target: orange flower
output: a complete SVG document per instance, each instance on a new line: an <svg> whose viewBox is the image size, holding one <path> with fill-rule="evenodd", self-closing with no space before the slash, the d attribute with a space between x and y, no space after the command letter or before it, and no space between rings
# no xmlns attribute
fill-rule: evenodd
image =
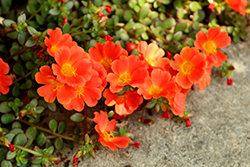
<svg viewBox="0 0 250 167"><path fill-rule="evenodd" d="M157 67L163 67L169 64L170 60L167 58L162 56L166 55L165 54L164 50L158 47L156 44L152 43L151 42L148 46L147 42L143 41L142 41L138 43L138 50L142 57L147 61L150 66Z"/></svg>
<svg viewBox="0 0 250 167"><path fill-rule="evenodd" d="M103 89L102 85L102 81L99 77L99 73L94 70L92 70L92 75L91 79L87 81L85 85L82 87L77 87L76 94L77 92L77 97L73 99L71 99L71 102L67 104L64 105L64 106L67 110L71 110L73 109L80 112L84 109L85 103L90 107L94 107L98 102L98 100L102 97L102 93L101 95Z"/></svg>
<svg viewBox="0 0 250 167"><path fill-rule="evenodd" d="M181 50L180 55L178 54L177 53L174 57L174 61L172 61L170 65L172 66L172 68L178 71L179 71L176 76L176 82L182 87L186 89L190 88L194 82L195 83L198 82L205 74L206 61L205 57L206 58L204 54L200 53L198 49L193 47L194 48L185 47Z"/></svg>
<svg viewBox="0 0 250 167"><path fill-rule="evenodd" d="M127 51L120 46L121 45L116 44L111 41L106 41L103 45L100 43L99 42L95 43L95 47L90 48L89 50L89 54L92 59L96 61L101 63L107 71L108 73L111 72L111 66L113 61L120 58L120 56L128 56L128 55Z"/></svg>
<svg viewBox="0 0 250 167"><path fill-rule="evenodd" d="M55 55L55 59L57 63L58 64L52 64L52 69L54 74L57 75L57 79L62 83L66 83L70 86L77 86L82 87L86 82L88 80L92 77L91 76L92 65L87 53L85 52L84 51L81 47L76 46L69 49L68 47L62 47L60 51L58 51Z"/></svg>
<svg viewBox="0 0 250 167"><path fill-rule="evenodd" d="M62 30L59 28L57 28L53 31L52 29L48 29L47 32L47 34L51 37L45 37L45 41L44 42L47 47L47 50L49 54L53 57L54 57L55 53L60 50L64 46L66 46L70 48L74 46L77 46L77 43L73 41L72 42L72 37L68 34L62 34Z"/></svg>
<svg viewBox="0 0 250 167"><path fill-rule="evenodd" d="M205 87L209 85L211 80L211 76L210 78L212 68L212 64L211 62L207 62L207 66L205 70L205 75L201 78L203 79L201 79L196 83L197 87L198 85L199 91L203 91L205 88Z"/></svg>
<svg viewBox="0 0 250 167"><path fill-rule="evenodd" d="M94 122L98 124L95 126L95 130L98 132L100 136L98 140L103 146L107 146L108 147L112 150L114 150L118 151L117 147L122 148L127 148L131 139L127 136L119 136L115 137L112 132L112 131L116 131L116 120L114 119L110 121L108 120L108 116L106 112L100 111L100 115L98 112L94 112L95 116L94 118Z"/></svg>
<svg viewBox="0 0 250 167"><path fill-rule="evenodd" d="M246 12L245 7L246 9L247 4L247 0L225 0L228 4L230 8L240 13L241 15L245 16Z"/></svg>
<svg viewBox="0 0 250 167"><path fill-rule="evenodd" d="M217 67L221 66L223 62L227 59L227 56L222 52L216 49L219 48L224 48L229 46L231 42L231 38L229 37L227 32L221 32L220 26L215 28L209 28L207 33L206 35L203 31L199 31L196 35L196 41L194 42L194 46L199 49L203 51L206 55L207 57L207 61L211 61L215 67Z"/></svg>
<svg viewBox="0 0 250 167"><path fill-rule="evenodd" d="M45 65L40 68L40 72L38 72L35 74L35 78L37 82L37 83L41 84L45 84L45 85L37 89L38 94L44 98L46 102L50 103L54 102L55 98L57 97L58 102L62 104L68 104L71 100L72 99L76 97L76 88L71 87L66 84L61 83L56 79L51 70L49 66Z"/></svg>
<svg viewBox="0 0 250 167"><path fill-rule="evenodd" d="M133 87L135 87L144 82L146 77L148 76L147 65L144 60L140 60L139 56L132 55L128 57L124 56L121 56L120 59L114 61L111 68L113 72L108 74L107 76L107 80L110 84L110 90L114 93L121 91L123 88L123 86L129 85Z"/></svg>
<svg viewBox="0 0 250 167"><path fill-rule="evenodd" d="M139 86L138 93L143 95L144 99L150 99L152 98L157 99L161 97L170 98L171 98L175 95L176 91L176 86L174 82L175 81L169 81L171 80L171 76L169 72L158 69L154 69L151 73L151 76L147 78L143 84Z"/></svg>
<svg viewBox="0 0 250 167"><path fill-rule="evenodd" d="M91 59L92 66L93 70L97 71L99 75L99 76L102 80L102 86L104 89L107 85L106 76L107 78L107 72L102 65L103 64L99 64L101 63L95 61Z"/></svg>
<svg viewBox="0 0 250 167"><path fill-rule="evenodd" d="M103 96L106 98L105 103L107 106L111 106L115 105L115 112L119 115L124 115L124 114L128 115L132 113L137 109L140 104L142 104L143 100L142 96L137 93L136 91L134 92L129 91L124 94L119 96L116 94L111 92L110 89L106 89L103 93Z"/></svg>
<svg viewBox="0 0 250 167"><path fill-rule="evenodd" d="M11 76L7 75L5 75L9 72L9 68L10 69L8 64L1 59L3 58L0 58L0 97L2 92L2 94L6 94L9 92L9 88L8 85L9 87L12 83L12 79Z"/></svg>
<svg viewBox="0 0 250 167"><path fill-rule="evenodd" d="M169 104L172 109L173 114L179 116L179 117L183 117L184 115L185 105L186 94L180 93L176 93L175 97L170 99L167 100L169 100Z"/></svg>

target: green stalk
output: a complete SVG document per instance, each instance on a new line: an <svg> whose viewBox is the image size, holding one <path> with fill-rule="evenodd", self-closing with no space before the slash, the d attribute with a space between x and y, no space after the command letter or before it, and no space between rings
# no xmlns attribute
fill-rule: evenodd
<svg viewBox="0 0 250 167"><path fill-rule="evenodd" d="M16 145L14 145L15 147L16 148L27 152L37 156L41 157L44 155L40 153L30 149L26 148L22 146Z"/></svg>
<svg viewBox="0 0 250 167"><path fill-rule="evenodd" d="M27 125L32 126L38 129L39 130L46 132L55 136L60 137L66 140L75 141L72 137L65 136L51 131L52 130L47 129L31 123L27 121L21 119L17 120Z"/></svg>
<svg viewBox="0 0 250 167"><path fill-rule="evenodd" d="M15 56L20 54L26 50L30 48L27 47L25 47L19 50L15 53L5 59L4 60L4 61L8 61L9 60Z"/></svg>
<svg viewBox="0 0 250 167"><path fill-rule="evenodd" d="M70 27L71 29L74 25L83 20L83 16L77 20L70 25Z"/></svg>
<svg viewBox="0 0 250 167"><path fill-rule="evenodd" d="M42 10L42 9L47 3L44 4L39 7L40 8L36 11L37 12L33 14L29 17L27 21L29 21L38 13Z"/></svg>

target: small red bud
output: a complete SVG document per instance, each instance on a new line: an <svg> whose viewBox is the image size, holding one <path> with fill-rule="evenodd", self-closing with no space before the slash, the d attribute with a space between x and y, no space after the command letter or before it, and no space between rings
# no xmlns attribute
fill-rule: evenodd
<svg viewBox="0 0 250 167"><path fill-rule="evenodd" d="M104 39L107 41L111 41L115 39L108 35L105 35Z"/></svg>
<svg viewBox="0 0 250 167"><path fill-rule="evenodd" d="M166 118L164 119L169 119L170 117L169 110L165 111L167 112L164 112L161 118L163 119Z"/></svg>
<svg viewBox="0 0 250 167"><path fill-rule="evenodd" d="M42 60L42 58L43 60L45 55L41 53L38 52L36 56L37 58Z"/></svg>
<svg viewBox="0 0 250 167"><path fill-rule="evenodd" d="M167 52L167 58L171 59L170 58L172 57L172 53L168 51Z"/></svg>
<svg viewBox="0 0 250 167"><path fill-rule="evenodd" d="M227 79L227 85L229 85L229 86L233 84L233 79L231 78L229 79Z"/></svg>
<svg viewBox="0 0 250 167"><path fill-rule="evenodd" d="M13 152L15 147L13 144L9 144L9 145L8 149Z"/></svg>
<svg viewBox="0 0 250 167"><path fill-rule="evenodd" d="M111 13L111 9L112 9L110 5L106 5L105 8L106 11L110 14Z"/></svg>
<svg viewBox="0 0 250 167"><path fill-rule="evenodd" d="M68 18L66 16L61 24L62 26L66 23L68 22Z"/></svg>
<svg viewBox="0 0 250 167"><path fill-rule="evenodd" d="M136 142L135 142L132 144L131 145L139 149L140 147L139 148L140 143Z"/></svg>
<svg viewBox="0 0 250 167"><path fill-rule="evenodd" d="M73 162L75 165L78 161L78 159L75 155L73 158Z"/></svg>
<svg viewBox="0 0 250 167"><path fill-rule="evenodd" d="M186 124L186 127L190 127L191 126L191 122L189 118L187 118L184 120Z"/></svg>
<svg viewBox="0 0 250 167"><path fill-rule="evenodd" d="M214 9L215 5L212 3L208 6L208 10L209 9L213 12L215 12L215 7Z"/></svg>
<svg viewBox="0 0 250 167"><path fill-rule="evenodd" d="M54 162L57 166L61 161L54 161Z"/></svg>
<svg viewBox="0 0 250 167"><path fill-rule="evenodd" d="M100 18L101 18L105 16L103 13L99 12L97 13L99 17Z"/></svg>

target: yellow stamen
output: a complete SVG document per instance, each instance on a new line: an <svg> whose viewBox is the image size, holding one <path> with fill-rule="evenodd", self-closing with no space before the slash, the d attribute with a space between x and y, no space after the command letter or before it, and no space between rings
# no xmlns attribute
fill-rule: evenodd
<svg viewBox="0 0 250 167"><path fill-rule="evenodd" d="M62 74L68 77L76 76L77 75L76 70L76 69L69 64L67 63L63 64L63 65L61 69Z"/></svg>
<svg viewBox="0 0 250 167"><path fill-rule="evenodd" d="M126 72L122 74L119 78L119 82L125 84L129 84L130 83L132 79L130 74Z"/></svg>
<svg viewBox="0 0 250 167"><path fill-rule="evenodd" d="M104 136L103 139L106 141L110 141L111 138L114 138L114 136L112 132L110 130L110 133L109 133L105 131L106 132L102 132Z"/></svg>
<svg viewBox="0 0 250 167"><path fill-rule="evenodd" d="M58 47L53 45L51 48L51 52L54 53L55 53L60 50L57 48Z"/></svg>
<svg viewBox="0 0 250 167"><path fill-rule="evenodd" d="M209 40L210 41L208 41L203 44L203 48L205 49L206 53L215 53L216 52L216 48L217 48L214 42Z"/></svg>
<svg viewBox="0 0 250 167"><path fill-rule="evenodd" d="M181 67L182 72L186 75L187 73L187 75L191 73L192 72L194 68L192 64L189 62L187 61L183 63Z"/></svg>
<svg viewBox="0 0 250 167"><path fill-rule="evenodd" d="M107 72L108 71L109 71L111 67L112 63L112 60L109 58L105 58L101 60L101 64L103 65Z"/></svg>
<svg viewBox="0 0 250 167"><path fill-rule="evenodd" d="M55 91L60 91L63 86L64 85L52 79L51 81L54 85L56 87L52 90Z"/></svg>
<svg viewBox="0 0 250 167"><path fill-rule="evenodd" d="M84 87L78 87L77 91L77 95L80 97L84 95L83 92L84 94Z"/></svg>
<svg viewBox="0 0 250 167"><path fill-rule="evenodd" d="M149 94L152 95L157 95L162 92L162 88L152 85L149 89Z"/></svg>

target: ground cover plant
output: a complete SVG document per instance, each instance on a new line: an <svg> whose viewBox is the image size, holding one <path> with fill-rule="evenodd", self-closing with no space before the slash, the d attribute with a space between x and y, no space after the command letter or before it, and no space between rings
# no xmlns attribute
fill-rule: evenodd
<svg viewBox="0 0 250 167"><path fill-rule="evenodd" d="M228 47L233 42L238 42L246 39L246 28L249 24L249 7L246 0L201 0L197 1L181 0L113 0L109 1L95 0L89 1L67 0L1 0L0 17L0 111L1 115L0 140L0 164L5 167L18 166L29 166L36 167L62 163L63 157L53 154L55 149L63 149L65 141L73 147L75 142L81 145L71 161L77 167L78 161L85 160L91 157L95 158L95 153L103 146L115 151L119 148L126 148L130 146L141 147L127 127L117 126L117 122L146 107L150 112L162 112L162 119L170 119L170 113L174 115L171 120L185 123L190 128L193 114L185 109L186 94L194 89L202 91L210 84L212 68L220 68L222 77L227 85L233 85L232 72L234 68L232 64L227 63L228 56L219 49ZM68 122L59 120L65 113L58 113L60 107L71 113L70 120L77 123L70 135L66 132ZM40 123L48 112L57 112L59 117L48 121L45 125ZM138 121L146 125L151 125L154 121L142 118Z"/></svg>

